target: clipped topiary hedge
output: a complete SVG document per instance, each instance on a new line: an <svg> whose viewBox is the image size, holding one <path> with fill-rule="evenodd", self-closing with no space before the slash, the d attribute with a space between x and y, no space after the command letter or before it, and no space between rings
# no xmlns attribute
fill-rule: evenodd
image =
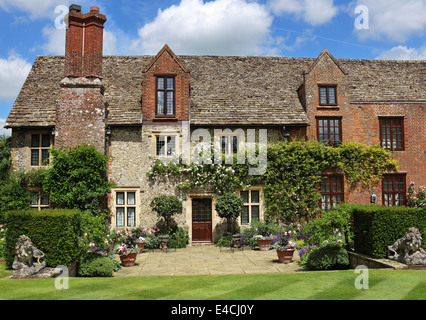
<svg viewBox="0 0 426 320"><path fill-rule="evenodd" d="M374 258L387 258L388 246L392 245L397 239L401 238L405 235L409 228L413 227L418 228L422 235L423 239L426 239L426 212L426 208L396 207L392 207L368 205L356 205L351 208L353 220L355 251L361 253L368 255ZM422 241L422 247L426 250L426 240Z"/></svg>
<svg viewBox="0 0 426 320"><path fill-rule="evenodd" d="M69 266L77 261L78 253L78 239L80 235L80 211L76 210L62 209L51 209L39 211L32 209L28 210L7 212L6 219L7 230L6 237L6 245L5 256L7 268L11 269L15 255L15 245L19 236L24 235L28 236L32 241L34 246L44 252L46 260L47 266L54 267L61 265Z"/></svg>

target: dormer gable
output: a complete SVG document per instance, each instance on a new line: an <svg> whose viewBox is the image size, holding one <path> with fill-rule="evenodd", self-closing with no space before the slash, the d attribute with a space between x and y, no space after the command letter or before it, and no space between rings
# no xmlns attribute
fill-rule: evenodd
<svg viewBox="0 0 426 320"><path fill-rule="evenodd" d="M189 120L189 71L170 48L167 43L142 71L142 107L143 123L146 124L165 122L169 123Z"/></svg>
<svg viewBox="0 0 426 320"><path fill-rule="evenodd" d="M170 48L166 43L163 47L151 61L145 68L142 73L146 73L149 72L151 68L159 64L161 64L161 60L166 59L171 59L181 68L183 72L188 73L189 73L189 71L183 64L176 55Z"/></svg>
<svg viewBox="0 0 426 320"><path fill-rule="evenodd" d="M342 74L347 75L348 73L342 68L338 62L329 51L325 48L324 48L309 69L305 71L305 75L310 73L318 68L320 69L324 69L325 68L329 70L331 68L337 68Z"/></svg>
<svg viewBox="0 0 426 320"><path fill-rule="evenodd" d="M304 94L301 98L304 102L305 108L309 113L318 109L326 109L337 110L343 105L347 105L349 97L349 76L347 72L326 48L319 55L308 69L304 73L304 82L302 86L303 90L299 90L299 94Z"/></svg>

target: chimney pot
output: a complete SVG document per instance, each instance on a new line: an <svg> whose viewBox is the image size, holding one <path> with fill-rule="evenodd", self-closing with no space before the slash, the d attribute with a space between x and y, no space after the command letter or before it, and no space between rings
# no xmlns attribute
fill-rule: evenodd
<svg viewBox="0 0 426 320"><path fill-rule="evenodd" d="M76 12L81 13L81 8L83 8L79 5L73 4L69 7L69 11L72 12Z"/></svg>
<svg viewBox="0 0 426 320"><path fill-rule="evenodd" d="M99 7L95 6L92 6L90 9L91 13L92 11L96 12L99 12Z"/></svg>

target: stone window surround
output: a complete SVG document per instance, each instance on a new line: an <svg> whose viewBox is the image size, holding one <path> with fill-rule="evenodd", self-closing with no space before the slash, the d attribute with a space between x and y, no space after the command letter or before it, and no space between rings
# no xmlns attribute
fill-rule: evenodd
<svg viewBox="0 0 426 320"><path fill-rule="evenodd" d="M33 204L31 198L30 207L39 210L37 211L41 211L43 209L48 209L50 206L50 200L48 200L48 205L42 204L42 195L44 192L40 189L31 189L28 191L32 194L36 194L37 192L37 204Z"/></svg>
<svg viewBox="0 0 426 320"><path fill-rule="evenodd" d="M118 187L120 188L115 188L111 190L110 207L111 216L110 223L111 227L116 228L122 228L127 227L127 221L126 210L125 213L125 217L124 226L120 227L117 227L116 212L116 207L129 207L126 203L123 205L117 205L116 200L117 202L117 193L121 192L125 192L125 200L128 192L135 192L135 204L130 206L135 208L135 226L133 227L138 227L140 219L139 217L140 213L140 193L142 192L139 187Z"/></svg>
<svg viewBox="0 0 426 320"><path fill-rule="evenodd" d="M38 131L29 131L25 136L25 145L27 148L27 163L26 167L31 169L38 168L47 168L50 166L52 159L52 155L49 155L49 164L45 166L41 165L41 161L40 161L38 166L35 166L31 165L31 150L34 149L31 145L32 139L32 135L49 135L50 137L50 144L49 149L53 148L54 142L54 137L52 133L52 131L40 130L36 130ZM47 147L41 147L41 146L37 148L41 151L41 149L47 149ZM40 151L39 159L41 159L41 153Z"/></svg>
<svg viewBox="0 0 426 320"><path fill-rule="evenodd" d="M243 227L245 226L249 226L252 221L251 216L251 206L254 205L258 205L259 207L259 220L262 221L264 220L264 210L265 202L264 198L263 187L261 186L251 186L251 187L239 190L238 193L241 198L241 192L244 191L259 191L259 203L254 203L248 202L250 203L244 203L245 206L249 206L249 220L248 224L242 224L241 221L241 215L238 220L238 224ZM249 202L251 198L251 192L249 192Z"/></svg>
<svg viewBox="0 0 426 320"><path fill-rule="evenodd" d="M179 156L181 153L181 142L182 136L181 132L174 130L158 130L154 131L154 129L149 136L151 140L151 144L150 142L151 147L150 154L152 158L170 157ZM161 137L159 136L163 136L165 137L170 136L174 136L175 138L175 154L173 155L167 155L157 156L157 137Z"/></svg>

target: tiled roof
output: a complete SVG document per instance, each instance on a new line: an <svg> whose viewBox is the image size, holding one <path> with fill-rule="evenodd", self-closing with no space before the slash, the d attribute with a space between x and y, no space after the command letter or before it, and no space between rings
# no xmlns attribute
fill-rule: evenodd
<svg viewBox="0 0 426 320"><path fill-rule="evenodd" d="M259 57L212 56L178 56L180 60L190 72L190 108L191 124L205 125L212 124L232 125L289 124L307 124L306 114L296 92L303 82L303 74L314 62L316 58ZM366 101L371 102L396 101L426 101L426 61L401 61L336 59L342 68L348 72L350 85L350 99L354 102ZM55 126L55 110L60 88L59 84L63 77L64 67L64 56L38 56L26 80L7 120L6 127L33 126ZM142 70L152 61L153 56L105 56L103 63L103 81L105 89L105 97L108 103L108 123L115 125L133 125L142 123L141 102L141 92Z"/></svg>

